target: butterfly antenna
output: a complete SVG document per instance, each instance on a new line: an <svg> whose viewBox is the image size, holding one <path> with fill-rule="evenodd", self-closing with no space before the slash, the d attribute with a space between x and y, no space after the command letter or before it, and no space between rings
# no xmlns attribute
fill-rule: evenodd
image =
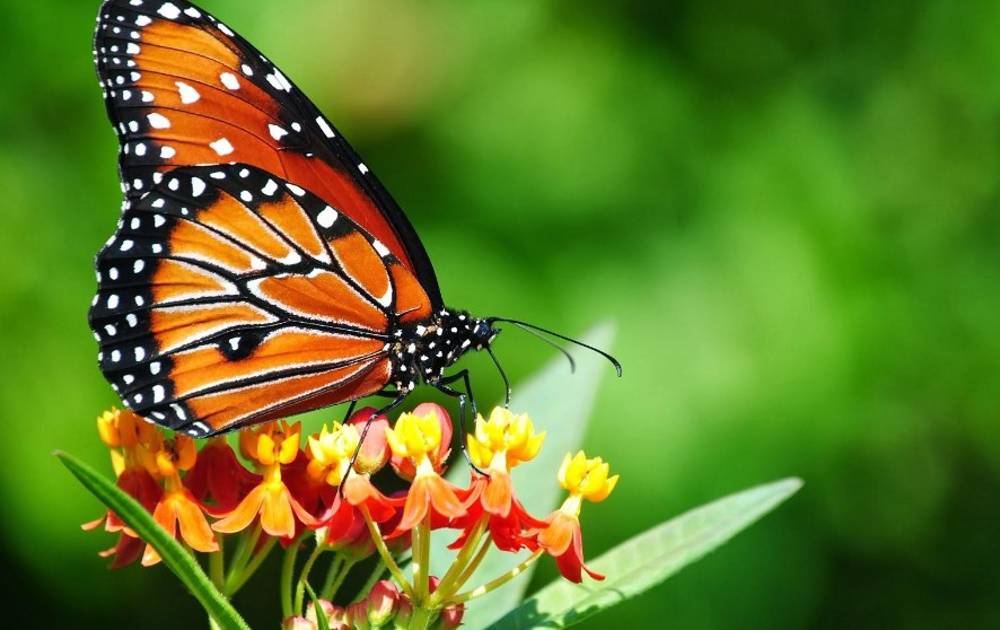
<svg viewBox="0 0 1000 630"><path fill-rule="evenodd" d="M571 366L575 369L575 363L572 358L566 350L554 342L537 333L543 333L557 338L592 351L600 355L609 361L615 369L618 376L622 376L622 367L619 361L610 354L598 348L578 340L532 324L519 320L503 318L491 318L490 321L503 322L509 323L531 333L562 351L571 362Z"/></svg>
<svg viewBox="0 0 1000 630"><path fill-rule="evenodd" d="M505 389L504 407L509 407L511 396L511 386L507 375L493 351L492 347L487 346L487 351L498 370L504 383Z"/></svg>

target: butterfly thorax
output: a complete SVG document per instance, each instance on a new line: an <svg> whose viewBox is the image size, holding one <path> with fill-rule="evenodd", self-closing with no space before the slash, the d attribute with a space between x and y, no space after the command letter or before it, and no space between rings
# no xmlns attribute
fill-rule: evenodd
<svg viewBox="0 0 1000 630"><path fill-rule="evenodd" d="M423 322L403 326L395 332L396 341L392 345L392 382L400 392L409 392L421 381L434 385L444 376L444 371L459 360L462 355L471 350L482 350L490 344L498 332L486 319L476 318L464 311L442 309Z"/></svg>

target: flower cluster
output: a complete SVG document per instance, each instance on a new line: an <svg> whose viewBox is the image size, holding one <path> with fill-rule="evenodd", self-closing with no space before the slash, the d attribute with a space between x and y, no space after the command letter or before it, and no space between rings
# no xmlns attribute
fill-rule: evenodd
<svg viewBox="0 0 1000 630"><path fill-rule="evenodd" d="M101 439L109 448L118 486L144 506L164 529L195 551L207 554L210 578L229 597L247 581L277 542L287 549L282 578L282 605L286 628L315 628L317 605L332 627L454 628L461 622L466 602L506 583L543 555L551 555L565 578L580 583L584 571L596 579L604 579L584 564L579 514L584 501L603 502L619 480L600 458L587 458L583 452L566 456L557 479L568 495L560 508L542 519L531 515L517 498L510 471L538 455L546 434L536 432L530 417L498 407L486 419L479 415L465 445L474 467L467 487L458 486L443 477L450 450L453 426L445 408L427 402L400 416L394 424L368 407L302 440L300 423L268 422L239 432L239 451L248 469L223 437L210 439L198 452L192 439L177 434L169 437L129 411L110 410L97 420ZM157 551L142 540L111 511L83 528L103 527L119 536L116 544L101 555L113 557L112 567L121 567L140 559L147 566L160 561ZM331 603L351 566L377 553L377 568L360 600L342 609ZM528 558L509 572L473 589L464 588L490 548L507 552L530 551ZM452 530L455 560L440 578L429 575L431 534L438 530ZM328 577L311 605L304 601L312 565L325 552L334 552ZM409 486L405 491L386 496L372 478L387 466ZM299 547L309 537L316 543L297 580L292 579ZM239 537L227 568L223 553L232 547L222 537ZM412 571L406 575L399 559L408 550ZM393 580L379 580L387 570Z"/></svg>

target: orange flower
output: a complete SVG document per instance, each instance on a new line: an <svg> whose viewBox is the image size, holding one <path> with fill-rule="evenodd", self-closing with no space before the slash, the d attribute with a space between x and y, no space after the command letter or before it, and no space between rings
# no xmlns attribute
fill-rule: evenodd
<svg viewBox="0 0 1000 630"><path fill-rule="evenodd" d="M193 549L204 552L218 551L219 547L203 511L203 507L181 481L180 472L189 470L194 466L197 456L194 441L188 436L177 434L173 439L165 440L157 433L157 438L151 448L147 450L146 465L151 475L164 480L166 490L153 511L154 520L172 536L176 536L179 524L180 537ZM160 556L151 545L147 545L142 560L143 566L150 566L160 561Z"/></svg>
<svg viewBox="0 0 1000 630"><path fill-rule="evenodd" d="M232 511L247 493L260 482L260 476L249 471L240 462L224 437L216 437L208 440L198 453L194 466L186 474L183 480L185 485L211 515L221 516ZM207 501L212 501L212 505L205 505Z"/></svg>
<svg viewBox="0 0 1000 630"><path fill-rule="evenodd" d="M407 494L401 521L394 532L389 536L395 537L414 528L429 514L451 519L465 515L466 511L457 493L464 493L461 489L446 481L441 475L449 449L445 440L451 437L451 423L446 411L437 404L424 403L417 406L412 413L405 413L400 416L394 428L386 430L386 437L392 452L393 467L406 479L413 470L412 483Z"/></svg>
<svg viewBox="0 0 1000 630"><path fill-rule="evenodd" d="M350 461L358 447L361 433L358 428L372 418L373 409L367 408L356 412L347 424L334 423L331 431L324 426L319 434L312 435L308 441L309 464L308 469L309 477L330 487L343 487L325 514L321 518L323 543L339 549L349 549L357 556L365 557L373 551L364 519L359 507L367 509L373 520L378 523L390 520L402 502L386 498L370 481L370 476L385 464L388 457L388 448L386 440L387 418L379 417L372 420L355 464L353 472L349 471Z"/></svg>
<svg viewBox="0 0 1000 630"><path fill-rule="evenodd" d="M112 409L100 415L97 421L98 432L102 440L109 449L118 487L137 500L148 512L153 512L162 494L162 488L144 465L146 445L158 436L156 430L131 411ZM111 568L121 568L139 559L144 545L135 532L126 526L113 511L108 510L105 515L80 527L86 531L92 530L103 524L107 532L120 532L119 538L114 546L99 553L100 557L113 557Z"/></svg>
<svg viewBox="0 0 1000 630"><path fill-rule="evenodd" d="M535 434L532 422L526 414L517 415L502 407L495 407L487 420L477 416L475 433L468 436L468 451L476 466L487 470L488 476L473 474L466 506L468 514L452 523L463 532L450 548L461 548L483 517L488 518L488 525L493 541L499 549L513 552L523 547L536 548L534 537L525 534L526 530L544 527L545 523L531 516L514 496L510 470L515 467L536 457L546 434Z"/></svg>
<svg viewBox="0 0 1000 630"><path fill-rule="evenodd" d="M560 485L571 493L561 507L546 519L547 527L538 532L537 541L544 550L555 558L560 571L564 577L576 583L582 582L582 571L586 571L594 579L601 580L605 577L588 569L583 560L582 532L580 527L579 518L583 498L595 503L605 500L617 484L618 475L608 478L609 466L600 458L587 459L581 450L574 456L566 455L558 474Z"/></svg>
<svg viewBox="0 0 1000 630"><path fill-rule="evenodd" d="M267 423L243 430L240 435L240 446L244 456L256 463L262 474L262 479L231 512L212 526L217 532L232 533L246 529L259 514L261 528L269 535L281 538L291 538L296 534L297 520L306 526L314 526L317 522L299 503L292 495L282 479L281 465L291 464L298 456L301 423L290 425L285 421Z"/></svg>

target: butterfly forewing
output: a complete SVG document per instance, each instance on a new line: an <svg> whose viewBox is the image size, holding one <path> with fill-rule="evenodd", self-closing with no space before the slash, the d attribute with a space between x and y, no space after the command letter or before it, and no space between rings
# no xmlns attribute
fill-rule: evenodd
<svg viewBox="0 0 1000 630"><path fill-rule="evenodd" d="M433 305L417 280L386 246L324 200L290 182L250 165L235 164L179 168L166 173L141 197L127 202L117 231L97 257L99 288L89 318L101 345L100 368L126 404L144 416L168 426L200 436L377 392L387 385L391 374L390 344L398 322L429 317Z"/></svg>
<svg viewBox="0 0 1000 630"><path fill-rule="evenodd" d="M202 164L238 162L252 165L314 193L339 212L345 214L375 238L418 279L436 309L442 306L437 283L425 250L403 212L338 131L275 65L226 25L197 6L178 0L107 0L100 9L94 52L109 114L121 141L120 170L127 199L138 199L156 185L173 168Z"/></svg>

